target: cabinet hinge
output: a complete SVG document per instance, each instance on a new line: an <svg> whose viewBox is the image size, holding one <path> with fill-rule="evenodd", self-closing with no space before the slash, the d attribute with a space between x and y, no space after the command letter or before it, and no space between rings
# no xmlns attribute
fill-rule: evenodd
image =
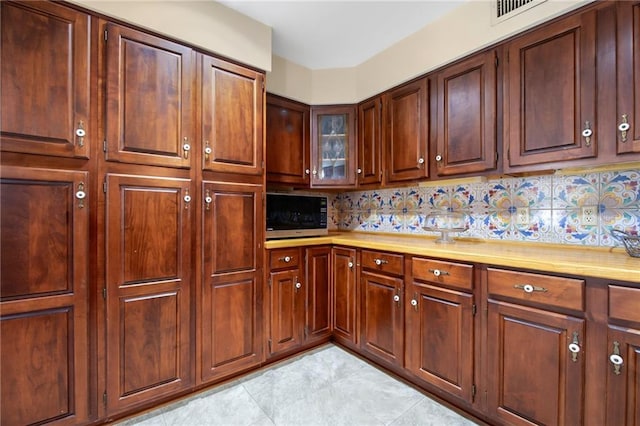
<svg viewBox="0 0 640 426"><path fill-rule="evenodd" d="M108 39L108 32L105 28L104 33L104 41L107 41Z"/></svg>
<svg viewBox="0 0 640 426"><path fill-rule="evenodd" d="M103 404L106 408L107 404L107 394L106 390L103 394L102 398L103 402Z"/></svg>
<svg viewBox="0 0 640 426"><path fill-rule="evenodd" d="M508 148L507 151L507 159L510 163L511 156L510 158L510 148Z"/></svg>
<svg viewBox="0 0 640 426"><path fill-rule="evenodd" d="M106 154L107 150L107 143L106 139L104 140L103 141L103 152L105 152Z"/></svg>
<svg viewBox="0 0 640 426"><path fill-rule="evenodd" d="M499 64L499 59L496 55L495 60L495 67L498 68Z"/></svg>
<svg viewBox="0 0 640 426"><path fill-rule="evenodd" d="M107 296L107 290L105 286L103 289L103 299L106 300Z"/></svg>
<svg viewBox="0 0 640 426"><path fill-rule="evenodd" d="M472 306L472 315L475 316L477 312L477 306L478 305L474 304Z"/></svg>

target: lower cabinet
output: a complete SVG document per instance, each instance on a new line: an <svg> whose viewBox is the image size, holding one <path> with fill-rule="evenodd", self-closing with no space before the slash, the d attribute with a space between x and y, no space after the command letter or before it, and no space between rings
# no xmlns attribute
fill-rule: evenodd
<svg viewBox="0 0 640 426"><path fill-rule="evenodd" d="M330 287L331 282L330 275L331 249L328 245L320 247L310 247L305 250L305 280L307 288L306 294L305 321L305 341L309 342L321 339L327 339L331 333L330 296L331 298Z"/></svg>
<svg viewBox="0 0 640 426"><path fill-rule="evenodd" d="M334 339L338 342L350 347L355 347L358 343L357 312L357 296L358 296L356 259L357 255L356 249L341 247L334 247L332 250L332 260L333 270L331 303L332 301L332 322Z"/></svg>

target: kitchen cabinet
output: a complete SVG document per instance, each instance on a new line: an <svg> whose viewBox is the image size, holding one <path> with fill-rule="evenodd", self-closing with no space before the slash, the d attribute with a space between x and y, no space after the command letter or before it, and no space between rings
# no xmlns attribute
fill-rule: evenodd
<svg viewBox="0 0 640 426"><path fill-rule="evenodd" d="M382 184L383 162L383 147L382 143L383 137L383 117L382 96L378 96L363 102L358 105L358 152L357 171L358 177L357 181L358 185L378 184Z"/></svg>
<svg viewBox="0 0 640 426"><path fill-rule="evenodd" d="M194 139L194 105L193 96L195 53L191 48L129 28L107 22L105 31L106 43L106 136L104 146L106 160L125 163L182 168L189 168L193 157Z"/></svg>
<svg viewBox="0 0 640 426"><path fill-rule="evenodd" d="M306 299L305 341L307 342L330 337L331 331L331 306L330 301L331 293L330 289L331 281L330 277L331 267L331 249L329 246L311 247L305 249L305 279L307 288Z"/></svg>
<svg viewBox="0 0 640 426"><path fill-rule="evenodd" d="M366 250L362 250L359 276L360 290L360 347L361 351L384 365L402 367L403 363L404 331L403 291L404 259L402 255Z"/></svg>
<svg viewBox="0 0 640 426"><path fill-rule="evenodd" d="M598 151L598 124L596 120L595 39L596 30L595 11L571 15L515 38L505 46L508 64L505 69L504 132L505 149L508 158L505 171L526 170L565 166L569 165L572 160L595 157Z"/></svg>
<svg viewBox="0 0 640 426"><path fill-rule="evenodd" d="M262 185L206 181L202 181L202 242L202 255L203 271L202 286L198 298L198 318L200 366L200 381L206 382L221 378L259 364L262 360L263 348L261 327L262 269Z"/></svg>
<svg viewBox="0 0 640 426"><path fill-rule="evenodd" d="M106 250L106 286L104 292L106 300L106 405L110 415L160 397L188 389L192 384L191 342L190 338L191 310L191 246L194 203L191 198L194 194L190 179L138 176L108 173L106 177L106 221L105 228Z"/></svg>
<svg viewBox="0 0 640 426"><path fill-rule="evenodd" d="M332 289L332 320L333 334L336 341L347 346L354 347L358 344L357 309L358 304L357 269L356 265L357 261L357 254L356 249L344 247L334 247L332 250L332 266L333 270Z"/></svg>
<svg viewBox="0 0 640 426"><path fill-rule="evenodd" d="M263 112L264 74L203 54L198 56L200 66L201 116L201 145L204 170L252 175L261 175L263 171Z"/></svg>
<svg viewBox="0 0 640 426"><path fill-rule="evenodd" d="M40 2L4 2L0 3L1 27L0 50L0 83L2 119L0 125L2 151L8 151L62 157L89 158L89 144L96 141L96 126L89 120L91 111L89 95L91 79L89 32L90 15L66 7L60 3Z"/></svg>
<svg viewBox="0 0 640 426"><path fill-rule="evenodd" d="M475 395L474 374L474 356L475 352L474 325L475 306L473 291L473 265L414 257L411 261L412 269L411 273L412 279L405 292L406 332L406 368L418 378L471 404Z"/></svg>
<svg viewBox="0 0 640 426"><path fill-rule="evenodd" d="M386 153L385 166L387 173L385 182L392 183L429 177L428 157L428 140L431 129L431 113L429 105L431 80L425 77L391 90L387 92L384 105L386 125L385 129Z"/></svg>
<svg viewBox="0 0 640 426"><path fill-rule="evenodd" d="M304 187L309 186L310 172L310 117L310 106L296 102L267 93L266 100L266 174L268 182L287 184Z"/></svg>
<svg viewBox="0 0 640 426"><path fill-rule="evenodd" d="M492 50L470 57L456 64L448 66L437 74L437 136L433 158L437 176L448 176L458 174L483 172L496 169L497 163L497 73L498 59L496 51Z"/></svg>
<svg viewBox="0 0 640 426"><path fill-rule="evenodd" d="M354 106L342 105L344 106L333 106L311 107L311 159L312 167L310 183L312 187L353 186L356 182L356 110Z"/></svg>
<svg viewBox="0 0 640 426"><path fill-rule="evenodd" d="M89 419L89 328L88 287L90 283L89 266L89 201L91 197L88 172L37 168L3 166L0 170L0 259L2 273L0 277L0 334L2 341L0 356L0 385L2 389L1 416L3 424L16 425L55 422L62 424L86 423Z"/></svg>
<svg viewBox="0 0 640 426"><path fill-rule="evenodd" d="M488 305L487 336L488 375L487 382L489 415L501 422L512 424L581 424L584 420L585 355L582 348L586 346L585 340L586 322L583 318L585 284L582 280L488 268Z"/></svg>

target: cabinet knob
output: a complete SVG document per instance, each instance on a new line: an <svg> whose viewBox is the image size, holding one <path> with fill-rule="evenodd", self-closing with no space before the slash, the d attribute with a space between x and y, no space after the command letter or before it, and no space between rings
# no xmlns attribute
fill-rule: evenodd
<svg viewBox="0 0 640 426"><path fill-rule="evenodd" d="M399 302L400 300L400 296L396 294L395 296L394 294L393 301L395 302Z"/></svg>
<svg viewBox="0 0 640 426"><path fill-rule="evenodd" d="M84 182L79 182L77 188L77 192L76 190L75 196L78 200L78 207L80 208L84 208L84 200L86 197L85 186Z"/></svg>
<svg viewBox="0 0 640 426"><path fill-rule="evenodd" d="M578 332L574 332L572 341L569 345L568 348L569 350L572 354L572 360L573 362L577 362L577 356L581 349L578 339Z"/></svg>
<svg viewBox="0 0 640 426"><path fill-rule="evenodd" d="M376 258L375 260L374 258L374 263L379 266L383 265L388 263L389 262L383 259L380 259Z"/></svg>
<svg viewBox="0 0 640 426"><path fill-rule="evenodd" d="M361 174L362 173L362 169L360 168L357 169L357 174Z"/></svg>
<svg viewBox="0 0 640 426"><path fill-rule="evenodd" d="M188 138L186 137L183 138L184 142L182 147L183 149L183 157L186 159L188 159L188 155L191 148L190 143L189 145Z"/></svg>
<svg viewBox="0 0 640 426"><path fill-rule="evenodd" d="M609 357L610 362L613 364L614 372L614 374L619 375L621 374L621 366L623 365L624 361L621 355L620 354L619 342L615 341L614 340L613 345L614 345L613 352Z"/></svg>
<svg viewBox="0 0 640 426"><path fill-rule="evenodd" d="M318 173L316 169L314 168L312 172L312 173L315 177Z"/></svg>
<svg viewBox="0 0 640 426"><path fill-rule="evenodd" d="M517 289L521 289L525 292L531 294L529 293L538 292L545 292L549 291L544 287L534 286L530 284L517 284L513 287Z"/></svg>
<svg viewBox="0 0 640 426"><path fill-rule="evenodd" d="M420 165L424 164L425 161L424 158L420 157L418 160L418 164Z"/></svg>
<svg viewBox="0 0 640 426"><path fill-rule="evenodd" d="M438 269L429 269L429 272L433 273L434 276L438 277L442 275L449 275L451 274L447 271L442 271Z"/></svg>
<svg viewBox="0 0 640 426"><path fill-rule="evenodd" d="M205 141L205 146L204 150L205 158L205 162L208 162L210 157L211 152L212 154L212 149L209 144L209 141Z"/></svg>
<svg viewBox="0 0 640 426"><path fill-rule="evenodd" d="M77 137L77 143L79 147L83 147L84 145L84 137L86 136L86 132L84 128L84 123L83 121L79 121L78 126L75 132L75 134Z"/></svg>
<svg viewBox="0 0 640 426"><path fill-rule="evenodd" d="M295 287L296 291L299 290L302 286L303 285L299 282L296 282Z"/></svg>
<svg viewBox="0 0 640 426"><path fill-rule="evenodd" d="M210 210L211 202L212 204L212 198L210 195L210 191L208 190L206 190L205 195L205 200L206 210Z"/></svg>
<svg viewBox="0 0 640 426"><path fill-rule="evenodd" d="M418 311L418 303L416 299L415 298L410 301L411 305L414 309L416 311Z"/></svg>
<svg viewBox="0 0 640 426"><path fill-rule="evenodd" d="M585 123L584 128L582 132L582 136L585 138L585 142L586 146L590 146L591 144L591 136L593 135L593 131L591 128L590 122L589 121L585 121Z"/></svg>
<svg viewBox="0 0 640 426"><path fill-rule="evenodd" d="M185 210L189 208L190 203L192 199L189 193L189 189L185 189L185 194L183 197L184 203L185 201L185 207L184 205Z"/></svg>
<svg viewBox="0 0 640 426"><path fill-rule="evenodd" d="M435 160L438 162L442 161L443 158L442 155L438 154L437 156L436 154Z"/></svg>
<svg viewBox="0 0 640 426"><path fill-rule="evenodd" d="M310 174L310 169L306 168L308 169L305 169L305 174L308 175Z"/></svg>
<svg viewBox="0 0 640 426"><path fill-rule="evenodd" d="M290 256L283 256L285 257L280 257L279 260L284 262L287 263L288 263L294 258Z"/></svg>
<svg viewBox="0 0 640 426"><path fill-rule="evenodd" d="M352 261L349 261L348 263L348 267L351 268L353 268L354 264Z"/></svg>
<svg viewBox="0 0 640 426"><path fill-rule="evenodd" d="M628 122L628 118L627 114L622 114L621 118L621 122L618 126L618 130L620 131L621 137L621 142L626 143L627 141L627 132L628 132L630 128L630 124Z"/></svg>

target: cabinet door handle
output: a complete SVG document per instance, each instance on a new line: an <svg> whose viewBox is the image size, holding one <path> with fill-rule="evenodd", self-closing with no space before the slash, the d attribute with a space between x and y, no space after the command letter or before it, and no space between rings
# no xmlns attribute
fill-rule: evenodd
<svg viewBox="0 0 640 426"><path fill-rule="evenodd" d="M183 198L183 199L185 203L185 210L189 208L189 205L191 201L191 197L188 189L185 190L185 194Z"/></svg>
<svg viewBox="0 0 640 426"><path fill-rule="evenodd" d="M534 291L541 292L545 292L549 291L546 288L532 285L530 284L517 284L513 287L517 289L522 289L524 292L529 293L533 293Z"/></svg>
<svg viewBox="0 0 640 426"><path fill-rule="evenodd" d="M77 144L80 148L84 146L84 137L86 136L86 132L84 128L84 123L81 119L79 122L75 132L75 134L77 138Z"/></svg>
<svg viewBox="0 0 640 426"><path fill-rule="evenodd" d="M310 174L310 169L306 168L308 169L305 169L305 174L308 175Z"/></svg>
<svg viewBox="0 0 640 426"><path fill-rule="evenodd" d="M301 283L297 281L297 276L295 279L296 282L295 287L295 292L299 292L298 291L302 286L302 284Z"/></svg>
<svg viewBox="0 0 640 426"><path fill-rule="evenodd" d="M378 266L380 266L384 264L388 264L388 261L384 259L375 258L374 261L374 263Z"/></svg>
<svg viewBox="0 0 640 426"><path fill-rule="evenodd" d="M185 137L183 138L184 142L182 146L183 150L183 155L184 159L188 159L189 152L191 148L190 143L189 145L188 139L189 138Z"/></svg>
<svg viewBox="0 0 640 426"><path fill-rule="evenodd" d="M410 303L411 303L411 305L417 313L418 309L419 311L418 306L418 296L415 292L414 295L414 296Z"/></svg>
<svg viewBox="0 0 640 426"><path fill-rule="evenodd" d="M418 160L418 165L421 167L424 163L425 161L423 157L420 157Z"/></svg>
<svg viewBox="0 0 640 426"><path fill-rule="evenodd" d="M620 354L620 343L614 340L613 345L613 353L609 357L610 362L613 364L614 374L619 375L621 374L621 368L624 362L623 358Z"/></svg>
<svg viewBox="0 0 640 426"><path fill-rule="evenodd" d="M443 158L442 155L438 154L437 156L436 154L435 160L438 162L442 161Z"/></svg>
<svg viewBox="0 0 640 426"><path fill-rule="evenodd" d="M351 259L348 263L348 267L351 269L353 268L354 264L354 263Z"/></svg>
<svg viewBox="0 0 640 426"><path fill-rule="evenodd" d="M393 296L393 301L397 303L399 306L400 304L400 296L397 294Z"/></svg>
<svg viewBox="0 0 640 426"><path fill-rule="evenodd" d="M85 186L84 182L79 182L77 187L77 191L75 192L75 196L78 200L78 208L84 208L84 200L86 197Z"/></svg>
<svg viewBox="0 0 640 426"><path fill-rule="evenodd" d="M584 130L583 128L582 135L585 139L585 143L588 148L591 144L591 137L593 134L593 130L591 129L591 125L589 121L585 121Z"/></svg>
<svg viewBox="0 0 640 426"><path fill-rule="evenodd" d="M212 198L209 190L206 190L205 193L205 207L207 211L211 209L210 208L212 202Z"/></svg>
<svg viewBox="0 0 640 426"><path fill-rule="evenodd" d="M572 353L572 360L573 362L577 362L578 353L582 350L579 344L578 336L578 332L574 332L572 341L569 345L568 348L571 353Z"/></svg>
<svg viewBox="0 0 640 426"><path fill-rule="evenodd" d="M621 122L618 126L618 130L620 131L621 137L621 142L626 143L627 141L627 132L628 132L630 128L630 124L628 122L628 118L627 114L622 114L621 118Z"/></svg>
<svg viewBox="0 0 640 426"><path fill-rule="evenodd" d="M438 277L442 275L449 275L451 274L447 271L442 271L438 269L429 269L429 273L430 272L434 274L434 276Z"/></svg>
<svg viewBox="0 0 640 426"><path fill-rule="evenodd" d="M211 152L212 154L212 149L209 144L209 141L205 141L205 146L204 150L205 158L205 162L208 162L210 158Z"/></svg>

